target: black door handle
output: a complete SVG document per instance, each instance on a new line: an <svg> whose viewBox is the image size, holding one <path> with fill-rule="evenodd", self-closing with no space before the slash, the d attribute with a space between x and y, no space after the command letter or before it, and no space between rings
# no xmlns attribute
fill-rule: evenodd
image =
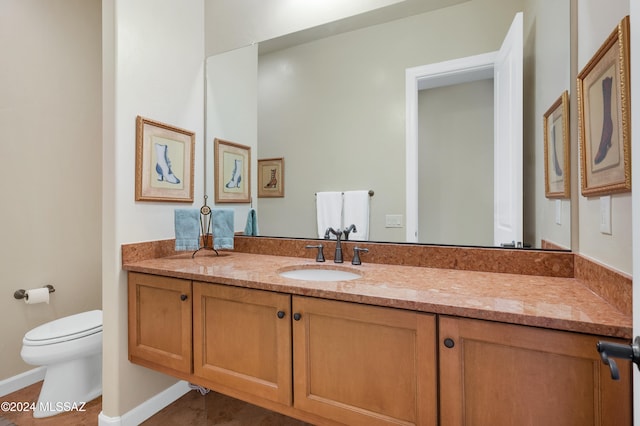
<svg viewBox="0 0 640 426"><path fill-rule="evenodd" d="M637 336L632 345L627 345L601 341L597 342L597 349L604 364L609 366L611 373L612 380L619 380L620 377L618 368L614 358L625 359L635 363L640 370L640 336Z"/></svg>

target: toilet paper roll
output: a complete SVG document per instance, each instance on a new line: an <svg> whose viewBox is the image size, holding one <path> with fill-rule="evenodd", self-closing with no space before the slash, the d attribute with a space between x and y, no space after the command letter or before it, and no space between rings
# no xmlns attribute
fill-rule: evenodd
<svg viewBox="0 0 640 426"><path fill-rule="evenodd" d="M25 292L25 296L26 296L24 300L26 304L49 303L49 289L45 287L45 288L30 289Z"/></svg>

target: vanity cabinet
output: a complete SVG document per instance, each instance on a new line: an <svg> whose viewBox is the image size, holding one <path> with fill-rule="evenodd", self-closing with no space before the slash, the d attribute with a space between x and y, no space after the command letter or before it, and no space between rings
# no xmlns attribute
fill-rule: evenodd
<svg viewBox="0 0 640 426"><path fill-rule="evenodd" d="M129 272L128 279L128 347L130 361L170 374L174 372L190 374L192 370L192 316L191 281L160 276Z"/></svg>
<svg viewBox="0 0 640 426"><path fill-rule="evenodd" d="M435 316L409 311L313 298L293 296L293 308L294 404L296 408L349 425L435 425L437 421L436 354Z"/></svg>
<svg viewBox="0 0 640 426"><path fill-rule="evenodd" d="M279 403L341 423L371 425L407 424L436 425L436 406L435 316L427 314L284 294L266 291L193 282L194 316L194 375L231 389Z"/></svg>
<svg viewBox="0 0 640 426"><path fill-rule="evenodd" d="M292 402L291 296L287 294L205 283L193 282L194 304L194 375L236 390L289 406Z"/></svg>
<svg viewBox="0 0 640 426"><path fill-rule="evenodd" d="M603 364L596 349L597 336L549 330L477 320L441 316L439 320L440 404L441 425L543 425L547 426L632 425L631 371L629 362L618 362L620 381L611 380L609 367Z"/></svg>
<svg viewBox="0 0 640 426"><path fill-rule="evenodd" d="M129 359L135 363L318 425L513 425L545 426L632 425L631 368L628 362L618 361L621 381L612 380L596 349L597 336L448 316L194 281L129 272Z"/></svg>

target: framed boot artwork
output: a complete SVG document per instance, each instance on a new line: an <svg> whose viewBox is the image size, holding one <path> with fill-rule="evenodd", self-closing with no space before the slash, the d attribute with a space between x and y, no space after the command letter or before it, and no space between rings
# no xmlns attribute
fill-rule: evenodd
<svg viewBox="0 0 640 426"><path fill-rule="evenodd" d="M568 91L565 90L557 100L552 105L543 116L544 140L545 197L549 198L570 198L570 162L569 139L569 119L568 115L569 100Z"/></svg>
<svg viewBox="0 0 640 426"><path fill-rule="evenodd" d="M262 198L275 197L284 197L284 158L278 158L262 159L258 160L258 197Z"/></svg>
<svg viewBox="0 0 640 426"><path fill-rule="evenodd" d="M154 201L193 202L194 182L193 184L194 165L195 133L139 116L136 119L136 160L135 201Z"/></svg>
<svg viewBox="0 0 640 426"><path fill-rule="evenodd" d="M578 108L581 173L581 188L583 196L594 196L631 191L630 107L629 36L629 17L627 16L619 24L579 74L577 80Z"/></svg>
<svg viewBox="0 0 640 426"><path fill-rule="evenodd" d="M214 140L214 176L215 198L215 203L250 203L250 198L251 184L250 167L251 159L250 155L251 151L251 147L242 145L236 143L216 138Z"/></svg>

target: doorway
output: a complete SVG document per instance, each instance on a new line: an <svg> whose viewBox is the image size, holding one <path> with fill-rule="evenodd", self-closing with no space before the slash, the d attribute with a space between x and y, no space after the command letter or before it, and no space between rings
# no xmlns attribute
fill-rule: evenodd
<svg viewBox="0 0 640 426"><path fill-rule="evenodd" d="M406 242L419 242L419 182L418 147L419 143L418 102L418 91L429 88L440 87L493 78L494 86L494 245L522 242L523 229L522 220L522 137L523 21L522 13L518 13L515 18L499 51L406 69Z"/></svg>

